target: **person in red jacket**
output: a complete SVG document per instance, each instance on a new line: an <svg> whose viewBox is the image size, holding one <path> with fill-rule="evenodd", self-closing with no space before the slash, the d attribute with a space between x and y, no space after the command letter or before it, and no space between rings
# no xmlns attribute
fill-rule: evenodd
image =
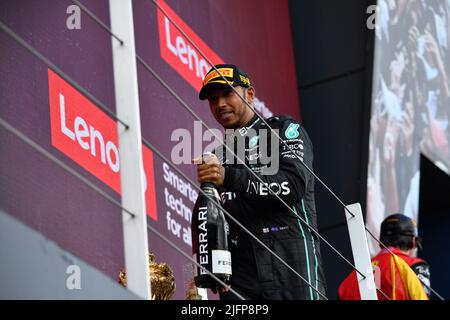
<svg viewBox="0 0 450 320"><path fill-rule="evenodd" d="M381 224L380 241L388 247L389 251L380 246L381 250L372 260L372 265L374 269L375 280L378 290L378 300L428 300L429 293L430 277L429 265L426 261L415 257L417 248L421 249L421 239L418 237L417 228L415 221L402 214L394 214L387 217ZM338 294L340 300L360 300L360 294L357 280L356 271L352 271L339 287Z"/></svg>

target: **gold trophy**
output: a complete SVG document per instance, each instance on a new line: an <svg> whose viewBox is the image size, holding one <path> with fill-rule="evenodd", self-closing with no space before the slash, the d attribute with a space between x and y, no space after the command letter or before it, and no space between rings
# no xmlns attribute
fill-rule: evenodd
<svg viewBox="0 0 450 320"><path fill-rule="evenodd" d="M153 253L149 253L149 270L151 286L152 300L171 300L176 288L174 275L172 270L167 263L155 263ZM126 271L122 269L119 274L119 283L126 288L127 284Z"/></svg>

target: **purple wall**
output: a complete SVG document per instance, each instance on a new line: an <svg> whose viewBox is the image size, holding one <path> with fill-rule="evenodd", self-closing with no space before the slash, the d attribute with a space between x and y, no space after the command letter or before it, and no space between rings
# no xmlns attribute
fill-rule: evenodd
<svg viewBox="0 0 450 320"><path fill-rule="evenodd" d="M0 208L13 215L116 280L120 268L124 266L121 214L119 210L78 181L0 128ZM223 0L217 1L191 0L167 0L168 6L216 53L226 62L237 64L248 73L256 89L256 94L274 114L290 114L299 119L299 109L287 1L264 0L255 5L254 1ZM2 1L0 19L107 106L114 111L114 89L110 37L87 16L82 13L81 30L67 30L66 25L66 8L73 3L69 1ZM121 199L116 193L53 147L50 140L50 134L47 67L0 31L0 116L117 199ZM138 74L143 136L170 158L172 147L177 143L170 140L173 130L183 127L193 132L194 118L138 63ZM155 5L149 0L133 0L137 53L152 67L209 126L218 127L211 115L207 104L198 100L197 91L161 58ZM192 209L193 203L164 180L163 161L154 154L155 181L157 196L158 222L148 219L150 223L190 255L191 247L169 231L167 225L167 212L184 229L191 224L167 205L165 191ZM177 283L176 299L183 299L185 278L183 266L189 262L150 233L149 240L151 251L155 252L157 261L167 262L174 270ZM108 0L83 1L97 15L109 26ZM178 166L195 181L195 167L191 165Z"/></svg>
<svg viewBox="0 0 450 320"><path fill-rule="evenodd" d="M96 194L82 183L0 128L0 207L56 242L62 247L116 279L118 271L124 264L121 216L120 210ZM69 30L66 26L66 10L72 1L21 1L2 1L0 12L1 20L107 106L114 110L114 88L110 37L86 16L82 16L81 30ZM51 145L47 70L46 66L1 31L0 36L0 116L19 130L117 199L118 195L86 171L75 164ZM103 20L109 24L109 14L108 1L89 1L89 7Z"/></svg>

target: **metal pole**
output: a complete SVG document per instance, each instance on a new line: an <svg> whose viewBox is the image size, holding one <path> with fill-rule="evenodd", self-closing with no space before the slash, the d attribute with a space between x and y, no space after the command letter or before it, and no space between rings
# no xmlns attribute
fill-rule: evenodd
<svg viewBox="0 0 450 320"><path fill-rule="evenodd" d="M112 32L123 40L123 45L112 38L112 43L116 108L117 117L124 120L129 125L128 129L118 125L118 130L120 166L122 205L136 214L135 218L131 218L127 215L123 214L124 247L128 289L143 299L150 299L151 293L149 273L147 223L145 201L144 179L138 90L137 71L135 53L134 28L132 6L131 0L109 0L111 26Z"/></svg>
<svg viewBox="0 0 450 320"><path fill-rule="evenodd" d="M356 269L364 273L364 277L357 273L357 278L360 292L361 300L378 300L372 266L368 246L363 217L361 207L359 203L354 203L356 204L347 205L345 211L353 256ZM349 212L353 213L353 217Z"/></svg>

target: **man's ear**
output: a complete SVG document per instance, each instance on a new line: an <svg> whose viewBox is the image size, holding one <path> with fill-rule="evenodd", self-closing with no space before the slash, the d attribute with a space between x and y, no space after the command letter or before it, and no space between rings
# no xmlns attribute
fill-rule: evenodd
<svg viewBox="0 0 450 320"><path fill-rule="evenodd" d="M253 103L253 99L255 95L255 89L253 87L249 87L247 90L247 95L246 99L249 104Z"/></svg>

